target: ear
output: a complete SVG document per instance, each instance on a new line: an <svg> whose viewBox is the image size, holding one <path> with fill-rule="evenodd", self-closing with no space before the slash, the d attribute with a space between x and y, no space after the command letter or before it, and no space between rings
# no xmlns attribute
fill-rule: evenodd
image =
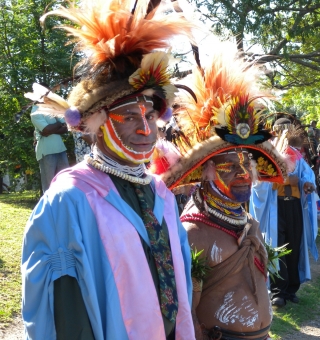
<svg viewBox="0 0 320 340"><path fill-rule="evenodd" d="M100 138L103 137L103 130L102 132L103 126L100 126L96 134L96 136Z"/></svg>
<svg viewBox="0 0 320 340"><path fill-rule="evenodd" d="M217 178L216 173L216 169L215 164L212 160L208 160L208 161L204 163L202 173L202 180L205 181L213 181Z"/></svg>

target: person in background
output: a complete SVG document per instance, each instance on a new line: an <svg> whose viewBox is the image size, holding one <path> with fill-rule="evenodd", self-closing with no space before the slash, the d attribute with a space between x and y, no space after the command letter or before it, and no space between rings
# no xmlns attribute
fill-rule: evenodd
<svg viewBox="0 0 320 340"><path fill-rule="evenodd" d="M36 158L39 163L42 189L43 193L48 189L52 180L57 173L69 166L66 150L67 150L61 136L69 131L63 118L59 118L51 117L42 113L38 106L36 105L32 107L31 120L35 128L35 134L36 144L35 148Z"/></svg>
<svg viewBox="0 0 320 340"><path fill-rule="evenodd" d="M309 127L308 126L307 132L310 144L311 144L312 154L315 157L317 154L317 150L319 143L320 135L320 131L317 127L316 129L317 122L314 120L312 120Z"/></svg>
<svg viewBox="0 0 320 340"><path fill-rule="evenodd" d="M275 248L286 244L291 253L281 258L279 274L281 278L276 276L274 281L270 281L271 300L274 307L285 307L287 300L297 304L300 300L296 294L300 287L300 284L311 279L308 249L316 260L318 256L315 240L317 235L317 210L315 200L315 177L313 171L303 158L299 150L303 143L304 129L295 128L288 119L282 118L276 121L273 128L276 133L274 143L281 153L285 155L290 160L292 168L284 184L276 183L269 187L266 183L259 183L253 187L253 195L250 202L250 212L260 223L260 228L264 235L265 240Z"/></svg>
<svg viewBox="0 0 320 340"><path fill-rule="evenodd" d="M63 16L75 24L63 26L77 41L84 58L81 63L79 83L73 87L66 101L50 93L38 111L49 110L48 114L63 114L71 130L91 133L97 138L91 152L84 161L59 173L32 213L25 229L22 257L23 304L22 309L26 339L110 340L141 339L164 340L182 339L195 340L190 307L192 290L190 250L186 233L180 222L174 196L160 179L147 173L145 165L152 157L158 133L157 121L165 114L178 89L170 82L169 62L171 55L163 50L169 50L173 36L183 35L190 39L193 25L174 12L161 17L159 3L154 5L144 0L139 0L133 10L131 2L108 0L86 0L80 6L62 7L48 14ZM50 111L49 101L60 109Z"/></svg>
<svg viewBox="0 0 320 340"><path fill-rule="evenodd" d="M78 163L84 160L85 155L86 155L90 154L91 150L91 146L93 143L93 137L89 134L84 133L80 132L73 132L73 137L75 145L75 149L74 150L76 158L76 162Z"/></svg>

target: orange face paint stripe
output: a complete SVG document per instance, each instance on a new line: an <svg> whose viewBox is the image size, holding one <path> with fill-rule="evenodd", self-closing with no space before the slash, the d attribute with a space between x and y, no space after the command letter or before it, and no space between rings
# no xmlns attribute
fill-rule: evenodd
<svg viewBox="0 0 320 340"><path fill-rule="evenodd" d="M112 113L107 114L110 116L108 117L115 121L120 123L124 123L124 116Z"/></svg>
<svg viewBox="0 0 320 340"><path fill-rule="evenodd" d="M146 111L146 107L143 105L139 105L144 126L144 130L137 129L139 130L135 131L139 134L142 134L147 136L151 134L151 129L150 131L149 125L145 117Z"/></svg>
<svg viewBox="0 0 320 340"><path fill-rule="evenodd" d="M237 177L242 178L248 179L250 177L249 173L243 164L244 162L244 156L242 152L241 153L237 153L239 160L239 164L244 173L242 174L238 174Z"/></svg>
<svg viewBox="0 0 320 340"><path fill-rule="evenodd" d="M227 191L225 192L229 192L229 188L228 187L224 182L218 173L217 172L217 177L218 179L214 181L220 190L224 192Z"/></svg>

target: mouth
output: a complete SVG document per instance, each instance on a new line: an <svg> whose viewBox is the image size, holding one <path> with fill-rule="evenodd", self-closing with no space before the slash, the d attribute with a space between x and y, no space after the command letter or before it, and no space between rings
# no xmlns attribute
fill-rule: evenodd
<svg viewBox="0 0 320 340"><path fill-rule="evenodd" d="M130 145L131 143L132 148L136 151L142 152L151 151L155 144L155 143L150 142L138 143L132 143L131 141Z"/></svg>
<svg viewBox="0 0 320 340"><path fill-rule="evenodd" d="M241 192L239 191L248 191L251 187L251 183L252 185L251 181L245 181L243 182L237 182L231 183L231 186L233 190Z"/></svg>
<svg viewBox="0 0 320 340"><path fill-rule="evenodd" d="M233 191L244 192L248 191L251 187L251 185L246 184L244 185L236 185L232 186Z"/></svg>

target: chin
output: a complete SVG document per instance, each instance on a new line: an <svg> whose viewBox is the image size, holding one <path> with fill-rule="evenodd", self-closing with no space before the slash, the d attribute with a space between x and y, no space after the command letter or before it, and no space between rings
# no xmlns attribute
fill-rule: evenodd
<svg viewBox="0 0 320 340"><path fill-rule="evenodd" d="M246 202L250 199L251 193L251 188L247 190L249 191L241 192L235 191L231 189L232 198L231 196L230 198L235 202L243 203Z"/></svg>

